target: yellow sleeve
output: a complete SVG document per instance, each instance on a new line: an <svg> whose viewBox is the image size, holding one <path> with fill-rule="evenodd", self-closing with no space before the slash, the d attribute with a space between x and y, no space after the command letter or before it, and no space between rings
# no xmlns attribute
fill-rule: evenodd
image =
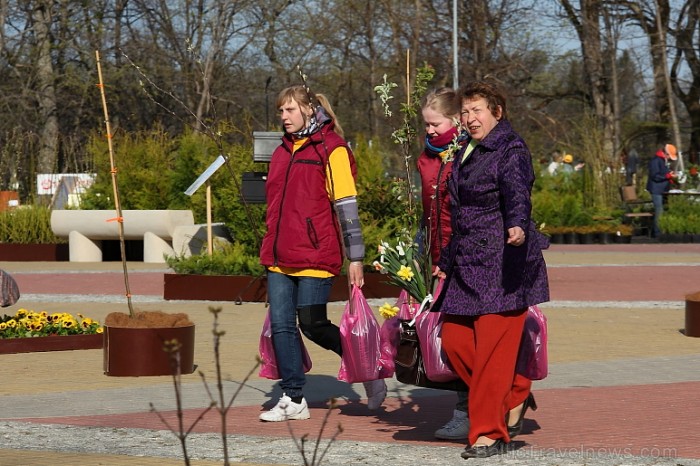
<svg viewBox="0 0 700 466"><path fill-rule="evenodd" d="M344 147L337 147L331 154L329 158L329 168L327 168L327 190L332 201L352 196L356 196L357 192L354 179L351 171L348 150Z"/></svg>

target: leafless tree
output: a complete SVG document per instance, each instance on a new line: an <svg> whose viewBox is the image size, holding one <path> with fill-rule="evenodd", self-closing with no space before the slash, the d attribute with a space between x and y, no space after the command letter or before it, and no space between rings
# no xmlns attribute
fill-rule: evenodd
<svg viewBox="0 0 700 466"><path fill-rule="evenodd" d="M688 0L682 4L675 29L670 30L675 39L676 49L671 68L670 77L673 87L674 93L684 105L690 119L690 148L689 155L691 163L698 163L698 152L700 152L700 37L700 3L696 0ZM688 70L688 74L681 72L684 68Z"/></svg>

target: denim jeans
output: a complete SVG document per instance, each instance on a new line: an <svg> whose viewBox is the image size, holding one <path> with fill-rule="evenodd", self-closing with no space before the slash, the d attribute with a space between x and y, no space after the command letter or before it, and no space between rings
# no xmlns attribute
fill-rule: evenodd
<svg viewBox="0 0 700 466"><path fill-rule="evenodd" d="M305 383L305 376L302 364L302 357L299 332L297 328L297 308L318 304L327 304L333 279L332 278L296 277L274 272L268 272L267 277L268 296L270 305L270 318L273 341L279 374L281 378L280 386L285 394L290 397L303 396L302 390Z"/></svg>
<svg viewBox="0 0 700 466"><path fill-rule="evenodd" d="M652 235L654 238L658 238L660 234L660 230L658 226L658 221L663 212L663 208L664 196L661 194L651 194L654 210L653 226Z"/></svg>

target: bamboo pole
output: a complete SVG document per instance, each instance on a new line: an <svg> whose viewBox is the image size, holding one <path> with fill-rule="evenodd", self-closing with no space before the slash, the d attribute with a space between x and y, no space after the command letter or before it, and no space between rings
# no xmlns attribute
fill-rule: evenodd
<svg viewBox="0 0 700 466"><path fill-rule="evenodd" d="M118 225L121 257L123 269L127 302L130 316L134 317L134 311L131 297L125 248L123 218L117 181L117 168L115 167L111 128L106 98L103 81L99 51L95 51L99 83L97 84L100 91L101 98L104 115L110 162L110 169L113 188L113 193L116 213L117 217L108 221L116 221Z"/></svg>
<svg viewBox="0 0 700 466"><path fill-rule="evenodd" d="M212 204L211 185L208 179L206 185L206 204L207 226L207 251L209 256L212 256L213 252L213 247L212 218Z"/></svg>

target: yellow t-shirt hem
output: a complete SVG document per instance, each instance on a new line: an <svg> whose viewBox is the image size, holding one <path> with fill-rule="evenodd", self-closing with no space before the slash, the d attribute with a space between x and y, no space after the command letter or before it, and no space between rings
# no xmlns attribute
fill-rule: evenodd
<svg viewBox="0 0 700 466"><path fill-rule="evenodd" d="M291 276L300 276L318 278L328 278L333 277L336 275L324 270L304 268L306 269L291 268L289 267L269 266L268 270L273 272L280 273Z"/></svg>

